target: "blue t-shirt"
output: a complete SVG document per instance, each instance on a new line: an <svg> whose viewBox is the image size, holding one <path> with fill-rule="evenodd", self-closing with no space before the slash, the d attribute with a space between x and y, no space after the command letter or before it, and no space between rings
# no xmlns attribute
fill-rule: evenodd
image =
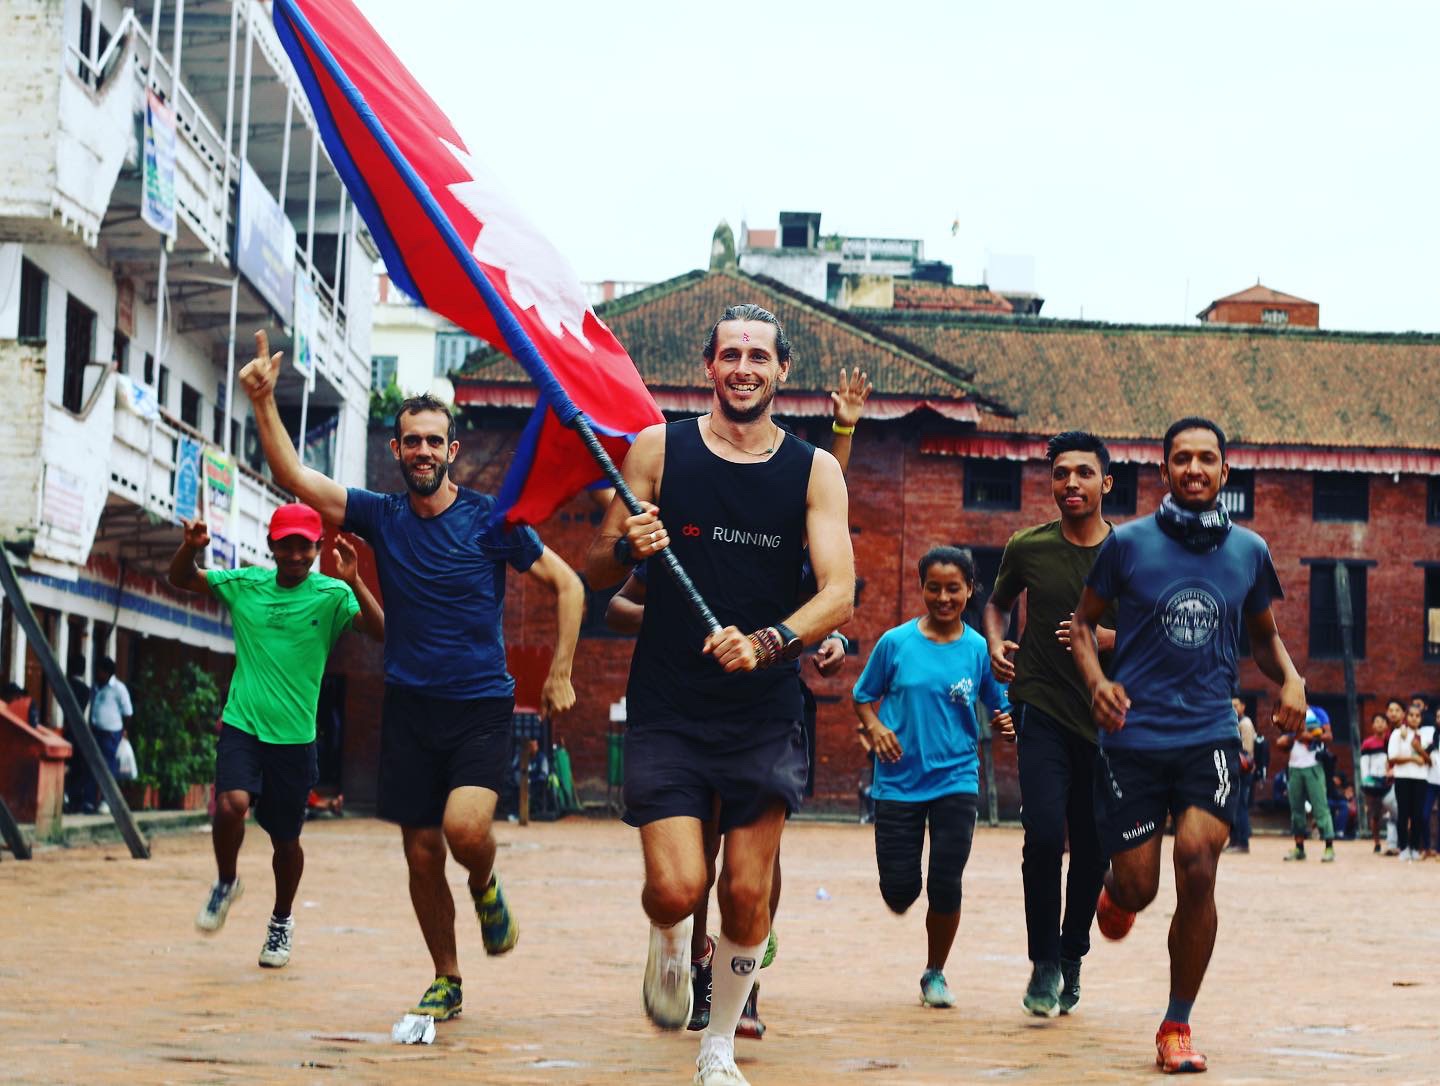
<svg viewBox="0 0 1440 1086"><path fill-rule="evenodd" d="M1007 690L993 679L985 638L967 626L960 638L944 644L931 641L921 632L919 618L887 631L877 642L852 693L856 703L882 702L877 712L882 723L894 732L903 752L898 762L876 761L871 793L875 799L921 802L952 794L978 792L978 738L977 701L994 710L1009 711Z"/></svg>
<svg viewBox="0 0 1440 1086"><path fill-rule="evenodd" d="M502 626L507 564L523 573L542 555L542 543L531 527L506 528L491 521L495 502L490 496L462 487L451 505L436 517L422 518L413 512L406 493L381 494L358 488L349 488L344 528L363 537L374 550L385 603L385 683L415 689L436 697L459 700L512 696L515 684L507 671Z"/></svg>
<svg viewBox="0 0 1440 1086"><path fill-rule="evenodd" d="M1131 703L1122 729L1100 735L1105 749L1152 750L1209 743L1238 737L1238 722L1230 700L1237 685L1239 648L1243 617L1263 612L1284 595L1264 539L1236 524L1218 549L1205 555L1192 552L1164 532L1152 515L1117 527L1103 546L1085 583L1104 599L1118 602L1118 615L1111 678L1123 685Z"/></svg>

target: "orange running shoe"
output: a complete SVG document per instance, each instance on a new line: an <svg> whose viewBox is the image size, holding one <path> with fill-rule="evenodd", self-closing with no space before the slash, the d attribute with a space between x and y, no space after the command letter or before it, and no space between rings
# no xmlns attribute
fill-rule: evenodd
<svg viewBox="0 0 1440 1086"><path fill-rule="evenodd" d="M1191 1029L1189 1025L1166 1020L1161 1025L1156 1036L1156 1066L1166 1073L1203 1072L1207 1070L1206 1057L1193 1049L1191 1042Z"/></svg>
<svg viewBox="0 0 1440 1086"><path fill-rule="evenodd" d="M1108 940L1117 941L1123 939L1132 928L1136 917L1135 913L1124 910L1114 903L1109 894L1107 888L1102 887L1097 905L1096 918L1098 929Z"/></svg>

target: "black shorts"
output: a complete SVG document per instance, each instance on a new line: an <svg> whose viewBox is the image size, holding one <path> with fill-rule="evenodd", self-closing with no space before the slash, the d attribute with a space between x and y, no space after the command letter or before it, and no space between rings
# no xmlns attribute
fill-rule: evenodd
<svg viewBox="0 0 1440 1086"><path fill-rule="evenodd" d="M625 735L624 822L637 827L668 817L689 816L707 823L718 804L718 832L754 823L775 799L782 800L791 815L802 807L809 760L802 725L798 720L773 719L753 721L674 721L630 724Z"/></svg>
<svg viewBox="0 0 1440 1086"><path fill-rule="evenodd" d="M440 827L450 792L459 787L478 786L499 794L509 768L510 738L514 704L512 696L460 700L432 697L416 690L386 684L384 695L376 813L383 819L409 827Z"/></svg>
<svg viewBox="0 0 1440 1086"><path fill-rule="evenodd" d="M1185 808L1198 807L1231 825L1236 811L1239 776L1239 737L1223 741L1151 751L1101 749L1095 761L1094 798L1097 828L1106 858L1135 847L1163 831L1167 813L1177 817Z"/></svg>
<svg viewBox="0 0 1440 1086"><path fill-rule="evenodd" d="M309 793L318 779L316 743L278 744L264 742L252 734L224 723L216 747L215 792L244 791L250 794L257 823L279 844L300 838L305 820Z"/></svg>
<svg viewBox="0 0 1440 1086"><path fill-rule="evenodd" d="M957 913L961 907L963 874L969 858L978 816L978 797L976 793L955 793L924 801L875 800L875 847L882 898L894 913L903 914L922 892L921 865L928 821L930 846L928 876L925 881L929 904L937 914Z"/></svg>

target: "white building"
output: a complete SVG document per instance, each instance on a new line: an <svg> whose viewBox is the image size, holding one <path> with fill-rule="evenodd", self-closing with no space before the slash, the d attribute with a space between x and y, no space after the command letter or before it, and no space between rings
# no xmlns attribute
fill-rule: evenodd
<svg viewBox="0 0 1440 1086"><path fill-rule="evenodd" d="M259 0L148 0L135 9L112 0L9 0L0 7L0 249L0 378L9 401L0 421L0 535L22 568L24 588L60 654L113 655L128 679L142 658L173 659L189 650L233 651L223 614L168 591L163 573L181 536L176 517L202 497L216 542L211 563L266 564L268 516L287 496L268 482L247 400L232 394L235 370L253 355L253 329L268 328L272 348L287 352L279 399L292 434L306 431L307 460L348 484L364 484L372 270L377 254L316 134L314 116ZM0 628L0 673L42 694L44 682L7 605ZM314 365L309 390L293 365L298 328Z"/></svg>

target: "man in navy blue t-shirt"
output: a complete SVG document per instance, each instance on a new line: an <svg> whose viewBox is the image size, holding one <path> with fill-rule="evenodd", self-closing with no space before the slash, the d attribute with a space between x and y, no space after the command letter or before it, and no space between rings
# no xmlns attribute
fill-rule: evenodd
<svg viewBox="0 0 1440 1086"><path fill-rule="evenodd" d="M494 522L494 498L457 485L447 473L459 450L454 420L446 404L428 395L407 399L397 412L391 448L406 487L393 495L346 487L300 463L273 401L281 354L270 355L266 333L256 332L257 356L239 375L254 408L262 445L276 482L319 511L327 524L360 534L373 548L386 607L385 676L378 797L379 815L401 826L412 903L434 964L435 979L413 1010L443 1021L461 1010L461 988L454 927L454 903L444 872L447 850L466 868L487 954L502 954L514 946L519 933L493 872L496 845L491 826L502 781L508 771L514 681L507 672L502 627L506 566L531 576L557 595L557 643L541 699L546 716L566 712L576 701L570 679L585 595L578 575L527 527L507 528Z"/></svg>
<svg viewBox="0 0 1440 1086"><path fill-rule="evenodd" d="M1205 1071L1206 1058L1191 1047L1189 1016L1213 949L1217 922L1214 898L1215 872L1234 814L1239 776L1239 735L1231 698L1238 685L1238 655L1243 622L1257 666L1282 688L1274 719L1283 731L1299 728L1305 713L1305 686L1279 636L1270 603L1284 597L1264 539L1231 522L1218 497L1228 475L1225 433L1211 420L1192 417L1175 422L1165 434L1161 475L1169 490L1156 514L1118 527L1103 546L1088 577L1071 632L1075 662L1092 694L1092 713L1102 736L1095 785L1097 827L1110 864L1097 910L1098 926L1107 938L1120 939L1158 892L1162 834L1167 813L1175 819L1174 862L1178 900L1170 931L1171 967L1170 1003L1156 1038L1158 1066L1167 1071ZM1093 629L1112 600L1119 606L1111 679L1101 669Z"/></svg>

